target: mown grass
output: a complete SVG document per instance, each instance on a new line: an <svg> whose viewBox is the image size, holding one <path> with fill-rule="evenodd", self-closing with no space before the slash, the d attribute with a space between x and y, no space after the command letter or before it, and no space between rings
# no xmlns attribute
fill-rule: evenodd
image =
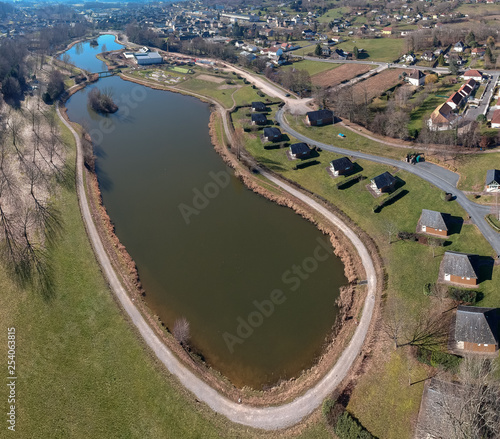
<svg viewBox="0 0 500 439"><path fill-rule="evenodd" d="M355 45L359 49L365 49L367 53L365 59L362 54L359 59L364 59L370 61L376 61L391 62L397 59L401 55L404 45L404 39L398 38L387 38L361 39L356 38L340 43L338 47L350 52L352 52Z"/></svg>
<svg viewBox="0 0 500 439"><path fill-rule="evenodd" d="M223 83L217 84L217 83L194 78L191 78L181 84L179 88L183 89L211 97L219 102L226 108L231 108L233 105L233 101L231 97L232 93L235 92L236 88L219 89L219 87L225 84Z"/></svg>
<svg viewBox="0 0 500 439"><path fill-rule="evenodd" d="M338 19L343 17L345 13L349 12L350 8L345 6L341 7L333 8L329 10L324 14L317 18L320 23L328 23L334 19Z"/></svg>
<svg viewBox="0 0 500 439"><path fill-rule="evenodd" d="M498 168L498 161L500 156L500 152L498 153L493 153L469 155L458 156L455 160L455 165L461 176L458 185L458 189L469 191L483 191L484 189L486 177L486 173L488 169Z"/></svg>
<svg viewBox="0 0 500 439"><path fill-rule="evenodd" d="M289 124L293 129L304 135L324 143L329 144L347 149L398 159L403 159L408 151L407 149L391 147L367 138L352 131L339 124L330 125L322 127L309 127L304 124L303 120L303 116L295 116L287 114L286 117ZM339 132L345 134L345 139L338 136Z"/></svg>
<svg viewBox="0 0 500 439"><path fill-rule="evenodd" d="M410 385L409 377L412 383L427 378L426 369L420 364L412 360L402 349L388 354L388 361L379 361L380 369L372 369L360 379L348 405L348 410L353 412L365 428L369 430L375 437L389 439L399 439L412 437L412 422L418 413L424 382Z"/></svg>
<svg viewBox="0 0 500 439"><path fill-rule="evenodd" d="M323 197L343 211L376 241L388 275L387 298L388 304L397 298L404 300L407 319L432 306L431 301L423 292L424 284L437 282L440 263L445 250L474 253L484 256L495 256L492 248L474 225L464 224L459 232L449 236L445 247L432 248L422 244L397 240L394 233L390 238L386 225L392 223L398 231L414 232L423 208L440 211L462 219L467 217L463 209L455 202L446 202L441 197L442 191L412 174L389 167L362 160L356 161L361 168L361 174L368 178L344 190L337 189L335 185L346 177L333 178L325 171L330 161L341 156L322 150L317 157L308 159L319 163L303 169L293 170L298 161L288 161L284 149L265 149L258 136L250 134L247 138L246 148L258 161L279 174L298 183L307 189ZM356 387L349 407L366 428L379 438L409 438L411 434L411 420L417 416L423 385L408 386L408 362L412 363L412 380L425 378L425 370L406 354L397 351L380 360L375 370L364 376ZM379 214L373 213L373 206L385 197L375 199L365 187L371 178L385 171L389 171L402 180L408 194L392 205L385 207ZM497 306L500 301L500 271L495 267L492 279L484 279L478 289L485 297L477 305L484 306ZM299 130L309 135L313 130L315 139L344 146L349 142L334 140L340 127L324 127ZM361 149L355 137L350 146L355 149ZM303 122L296 121L294 128ZM351 132L346 131L348 138L352 136Z"/></svg>
<svg viewBox="0 0 500 439"><path fill-rule="evenodd" d="M56 198L63 220L63 232L55 244L50 247L49 255L54 274L54 285L51 300L44 297L36 289L22 288L0 266L0 317L4 327L0 334L0 354L6 359L7 327L16 327L17 367L17 437L58 438L212 438L259 437L264 435L231 423L194 400L149 352L117 305L101 273L92 251L81 219L74 187L60 188ZM321 421L303 430L302 438L328 438L326 425ZM71 134L65 128L61 136L70 146L68 163L74 163L74 147ZM7 413L7 386L1 392L3 413Z"/></svg>

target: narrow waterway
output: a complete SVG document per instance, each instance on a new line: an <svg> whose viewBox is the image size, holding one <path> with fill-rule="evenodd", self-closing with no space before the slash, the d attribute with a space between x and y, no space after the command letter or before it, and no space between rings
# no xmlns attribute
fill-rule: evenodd
<svg viewBox="0 0 500 439"><path fill-rule="evenodd" d="M281 207L251 192L226 167L212 146L208 132L209 106L194 98L174 93L150 89L115 77L103 79L72 96L66 104L70 119L84 125L96 143L97 173L105 206L116 228L117 235L137 264L149 307L171 329L178 318L185 317L190 325L191 345L208 363L238 386L250 386L258 389L295 376L313 364L323 347L337 314L335 300L339 294L339 287L346 284L342 262L330 253L328 241L314 226L287 208ZM119 106L119 112L108 116L98 115L87 106L87 94L93 87L111 89Z"/></svg>

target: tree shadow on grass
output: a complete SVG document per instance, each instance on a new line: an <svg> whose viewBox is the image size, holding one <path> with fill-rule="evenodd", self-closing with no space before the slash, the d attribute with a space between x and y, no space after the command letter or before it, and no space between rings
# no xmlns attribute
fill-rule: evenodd
<svg viewBox="0 0 500 439"><path fill-rule="evenodd" d="M277 171L284 171L285 169L280 163L270 159L262 157L258 157L260 158L258 159L261 164L269 169Z"/></svg>

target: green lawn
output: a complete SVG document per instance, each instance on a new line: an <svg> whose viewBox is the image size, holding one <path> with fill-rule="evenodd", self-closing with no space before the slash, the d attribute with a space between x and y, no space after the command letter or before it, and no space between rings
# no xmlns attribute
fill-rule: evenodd
<svg viewBox="0 0 500 439"><path fill-rule="evenodd" d="M424 119L428 118L438 105L442 104L456 91L460 88L461 84L457 84L449 85L439 84L435 91L429 94L422 104L415 109L410 114L410 122L408 126L409 130L415 129L418 130L422 129ZM414 94L410 100L410 104L416 100L421 91Z"/></svg>
<svg viewBox="0 0 500 439"><path fill-rule="evenodd" d="M486 175L487 170L495 167L494 164L497 163L500 157L500 153L494 153L470 155L459 156L455 161L458 171L461 175L458 185L458 189L469 191L483 191L485 183Z"/></svg>
<svg viewBox="0 0 500 439"><path fill-rule="evenodd" d="M384 38L366 39L354 38L350 40L340 43L338 47L351 52L352 52L355 45L359 49L365 49L368 55L365 59L369 61L376 61L391 62L397 59L402 53L404 45L404 39L400 38Z"/></svg>
<svg viewBox="0 0 500 439"><path fill-rule="evenodd" d="M239 438L262 437L260 433L231 423L199 403L172 378L139 339L130 322L124 317L106 283L96 262L81 219L74 187L60 188L56 201L63 219L63 231L56 243L49 248L49 256L54 273L52 298L47 299L35 289L22 288L7 275L4 268L0 266L0 317L4 329L0 332L1 356L6 359L7 327L16 327L17 417L16 436L22 438ZM321 421L305 428L300 437L320 439L329 437L326 425ZM63 138L70 146L69 163L74 162L74 145L69 131L64 129ZM7 414L7 387L3 385L1 408Z"/></svg>
<svg viewBox="0 0 500 439"><path fill-rule="evenodd" d="M363 426L369 430L375 437L387 439L400 439L412 437L412 422L416 417L419 409L424 382L409 386L409 376L412 383L427 378L426 369L420 364L410 359L403 350L397 350L386 354L389 360L379 368L363 376L358 383L347 408L359 419Z"/></svg>
<svg viewBox="0 0 500 439"><path fill-rule="evenodd" d="M321 23L328 23L332 21L334 19L338 19L343 17L345 13L349 12L350 8L346 6L342 6L344 7L337 7L329 10L324 14L322 16L318 17L318 21Z"/></svg>
<svg viewBox="0 0 500 439"><path fill-rule="evenodd" d="M217 88L225 83L218 84L213 82L192 78L182 83L179 87L180 88L214 98L216 100L221 103L225 107L230 109L233 105L233 101L231 95L236 91L236 87L232 88L222 89Z"/></svg>
<svg viewBox="0 0 500 439"><path fill-rule="evenodd" d="M334 69L342 64L337 64L319 61L301 60L288 65L285 65L279 68L286 70L294 68L300 70L306 70L310 76L329 70ZM315 45L310 47L312 53L314 51Z"/></svg>
<svg viewBox="0 0 500 439"><path fill-rule="evenodd" d="M432 306L431 299L423 294L423 288L426 283L436 282L444 250L475 253L484 256L494 256L493 250L474 225L463 225L460 232L450 236L445 247L436 247L434 256L431 247L415 242L401 241L392 236L390 244L387 229L387 223L393 223L398 231L415 232L416 225L423 208L440 211L457 217L466 218L466 212L455 202L446 202L441 197L442 191L412 174L394 168L356 159L366 180L356 183L347 189L339 190L335 185L346 177L333 178L325 171L330 161L340 156L326 151L308 160L312 165L306 168L297 170L292 169L301 161L291 161L287 158L285 149L264 149L258 134L250 133L247 137L246 148L258 161L279 174L298 183L312 192L318 194L343 211L375 240L382 256L388 277L386 294L388 303L399 297L405 302L408 317ZM349 408L365 427L378 437L386 439L411 437L411 425L409 421L417 416L423 385L408 386L408 362L412 363L412 380L426 378L425 369L400 351L388 355L377 368L364 377L354 391ZM404 197L376 214L371 208L385 196L375 199L365 187L372 178L385 171L391 172L404 182L403 188L409 192ZM342 127L298 128L303 122L299 119L293 123L295 128L309 136L328 143L369 152L381 146L374 142L362 145L366 139L348 131L346 140L338 140L336 134ZM484 295L478 306L497 306L500 302L500 270L497 266L493 272L493 278L483 280L478 288ZM241 119L235 116L236 124ZM400 156L404 155L404 150L399 152Z"/></svg>

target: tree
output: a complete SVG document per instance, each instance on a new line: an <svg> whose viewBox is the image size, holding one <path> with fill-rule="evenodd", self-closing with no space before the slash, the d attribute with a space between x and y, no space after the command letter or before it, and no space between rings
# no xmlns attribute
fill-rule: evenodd
<svg viewBox="0 0 500 439"><path fill-rule="evenodd" d="M387 221L384 226L386 232L388 236L388 243L391 244L392 242L392 238L398 231L397 225L393 222L391 221Z"/></svg>
<svg viewBox="0 0 500 439"><path fill-rule="evenodd" d="M443 54L441 53L438 58L438 62L439 66L444 66L445 64L445 59Z"/></svg>
<svg viewBox="0 0 500 439"><path fill-rule="evenodd" d="M68 53L64 53L62 57L62 60L65 65L65 68L68 69L68 66L71 61L71 58L69 54Z"/></svg>
<svg viewBox="0 0 500 439"><path fill-rule="evenodd" d="M64 91L64 78L61 72L54 70L50 72L47 88L47 93L52 101L57 100Z"/></svg>
<svg viewBox="0 0 500 439"><path fill-rule="evenodd" d="M495 377L497 369L496 363L489 358L468 355L463 359L458 376L461 384L453 389L443 393L438 403L442 410L447 422L453 430L453 437L457 439L484 438L497 438L500 426L500 387Z"/></svg>
<svg viewBox="0 0 500 439"><path fill-rule="evenodd" d="M425 78L425 84L433 84L438 82L438 78L436 74L427 74Z"/></svg>
<svg viewBox="0 0 500 439"><path fill-rule="evenodd" d="M487 46L491 49L494 49L495 47L495 39L494 37L490 35L487 39L486 42Z"/></svg>
<svg viewBox="0 0 500 439"><path fill-rule="evenodd" d="M320 44L318 43L315 48L314 53L317 56L321 56L322 52L322 49Z"/></svg>
<svg viewBox="0 0 500 439"><path fill-rule="evenodd" d="M10 76L3 81L2 86L2 92L5 99L15 99L20 97L21 93L21 88L18 79L14 77Z"/></svg>
<svg viewBox="0 0 500 439"><path fill-rule="evenodd" d="M467 44L471 46L475 43L476 45L476 39L475 35L471 30L468 35L465 38L466 45Z"/></svg>
<svg viewBox="0 0 500 439"><path fill-rule="evenodd" d="M354 59L358 59L359 57L359 50L356 45L355 47L354 45L353 51L353 55Z"/></svg>
<svg viewBox="0 0 500 439"><path fill-rule="evenodd" d="M457 74L458 76L459 68L457 60L453 59L452 58L449 62L449 69L451 74L456 76Z"/></svg>
<svg viewBox="0 0 500 439"><path fill-rule="evenodd" d="M190 338L190 325L188 321L185 317L181 317L175 321L172 332L176 340L183 346L187 346Z"/></svg>

